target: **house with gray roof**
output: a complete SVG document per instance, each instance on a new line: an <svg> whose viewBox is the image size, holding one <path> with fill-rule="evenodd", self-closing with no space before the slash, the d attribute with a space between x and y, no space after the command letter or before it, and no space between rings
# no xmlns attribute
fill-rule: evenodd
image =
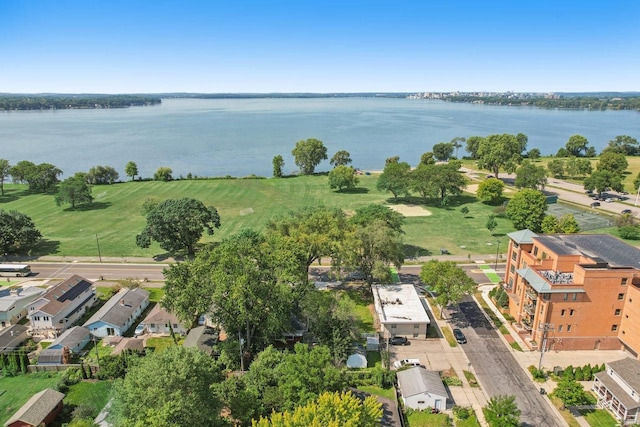
<svg viewBox="0 0 640 427"><path fill-rule="evenodd" d="M0 353L9 353L18 348L22 343L28 339L28 327L21 325L12 325L4 329L0 330Z"/></svg>
<svg viewBox="0 0 640 427"><path fill-rule="evenodd" d="M605 371L599 372L595 374L595 379L592 388L598 399L597 406L610 411L622 425L636 425L640 420L640 361L629 358L624 359L608 363L607 362Z"/></svg>
<svg viewBox="0 0 640 427"><path fill-rule="evenodd" d="M66 351L69 358L71 354L78 354L88 343L91 339L91 335L89 331L86 327L76 326L67 330L54 341L45 349L38 354L38 364L60 364L64 363L65 353Z"/></svg>
<svg viewBox="0 0 640 427"><path fill-rule="evenodd" d="M217 344L219 337L218 330L205 326L200 326L190 330L183 343L183 347L187 348L191 348L195 347L209 355L213 355L213 346Z"/></svg>
<svg viewBox="0 0 640 427"><path fill-rule="evenodd" d="M30 321L32 335L48 338L55 338L80 319L85 312L96 302L95 288L92 282L77 275L74 275L64 281L47 289L43 295L27 306L27 316Z"/></svg>
<svg viewBox="0 0 640 427"><path fill-rule="evenodd" d="M170 312L163 308L157 303L142 322L146 326L146 330L150 333L169 335L172 328L175 335L186 335L188 328L178 318L174 313Z"/></svg>
<svg viewBox="0 0 640 427"><path fill-rule="evenodd" d="M430 371L423 367L419 366L397 372L397 377L399 389L405 406L417 410L423 410L429 408L433 408L443 412L446 408L448 395L438 371Z"/></svg>
<svg viewBox="0 0 640 427"><path fill-rule="evenodd" d="M33 286L24 288L18 287L10 289L0 289L0 329L18 322L27 315L27 306L45 293L45 289Z"/></svg>
<svg viewBox="0 0 640 427"><path fill-rule="evenodd" d="M149 292L141 288L123 288L107 301L84 325L94 336L102 338L108 336L122 336L133 324L137 318L149 304Z"/></svg>
<svg viewBox="0 0 640 427"><path fill-rule="evenodd" d="M52 389L48 388L34 395L3 425L6 427L37 427L49 425L56 417L62 409L63 405L64 394Z"/></svg>

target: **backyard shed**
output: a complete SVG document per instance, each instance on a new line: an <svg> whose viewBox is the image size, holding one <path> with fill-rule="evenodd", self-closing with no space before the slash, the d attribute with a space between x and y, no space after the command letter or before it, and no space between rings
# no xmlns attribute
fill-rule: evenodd
<svg viewBox="0 0 640 427"><path fill-rule="evenodd" d="M399 387L403 402L406 407L418 410L423 410L429 408L433 408L442 411L446 409L448 395L438 371L430 371L422 367L415 367L397 372L397 378Z"/></svg>

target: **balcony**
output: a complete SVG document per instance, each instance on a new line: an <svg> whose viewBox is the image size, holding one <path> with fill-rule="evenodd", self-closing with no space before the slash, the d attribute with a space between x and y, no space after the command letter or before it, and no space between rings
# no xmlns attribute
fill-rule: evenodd
<svg viewBox="0 0 640 427"><path fill-rule="evenodd" d="M533 301L537 301L538 297L538 294L532 289L529 288L525 291L526 297Z"/></svg>
<svg viewBox="0 0 640 427"><path fill-rule="evenodd" d="M533 316L535 313L536 309L536 305L534 304L525 304L523 308L524 311L531 316Z"/></svg>

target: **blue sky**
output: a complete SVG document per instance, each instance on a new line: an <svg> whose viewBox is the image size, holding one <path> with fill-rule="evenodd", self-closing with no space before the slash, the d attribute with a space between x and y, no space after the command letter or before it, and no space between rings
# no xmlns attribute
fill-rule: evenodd
<svg viewBox="0 0 640 427"><path fill-rule="evenodd" d="M129 93L171 92L403 92L432 91L640 91L640 0L461 1L450 0L284 1L146 1L142 0L76 1L40 1L0 0L0 92Z"/></svg>

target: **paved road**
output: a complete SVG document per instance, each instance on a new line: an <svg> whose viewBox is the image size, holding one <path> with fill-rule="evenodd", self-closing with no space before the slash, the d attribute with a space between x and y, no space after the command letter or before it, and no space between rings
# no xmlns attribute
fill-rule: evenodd
<svg viewBox="0 0 640 427"><path fill-rule="evenodd" d="M488 396L492 397L500 395L514 395L519 409L522 411L521 418L523 426L550 427L563 425L557 418L545 397L541 396L538 389L533 384L516 360L511 351L505 344L471 297L466 297L459 305L460 310L451 322L452 326L461 328L467 337L468 343L463 348L476 373L481 384Z"/></svg>
<svg viewBox="0 0 640 427"><path fill-rule="evenodd" d="M33 274L29 277L37 279L65 279L75 274L77 274L90 280L104 280L108 281L121 279L132 277L142 280L146 278L150 281L163 281L164 279L162 272L167 264L159 264L101 263L88 263L74 262L72 263L30 263Z"/></svg>

